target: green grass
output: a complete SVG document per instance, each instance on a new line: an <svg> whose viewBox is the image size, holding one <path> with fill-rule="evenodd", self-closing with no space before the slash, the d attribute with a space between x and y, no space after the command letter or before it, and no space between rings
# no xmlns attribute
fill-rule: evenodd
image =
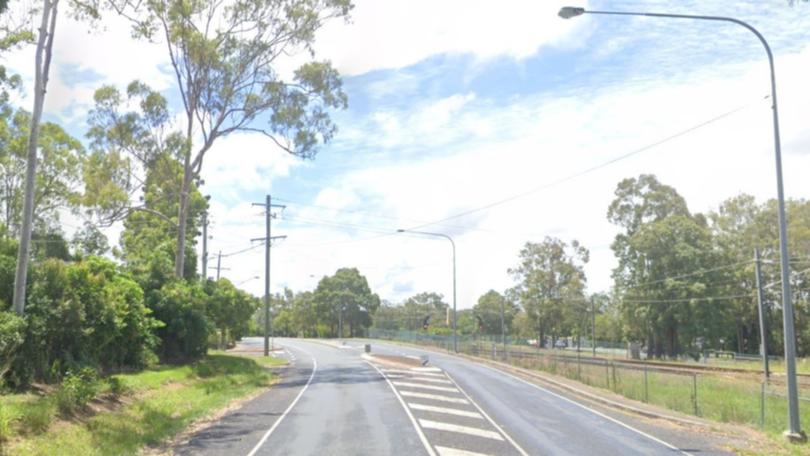
<svg viewBox="0 0 810 456"><path fill-rule="evenodd" d="M279 360L270 361L215 353L192 365L161 367L134 374L117 375L125 392L121 405L114 410L74 419L56 421L56 408L52 397L29 394L0 396L0 433L4 414L12 416L9 427L12 437L3 444L7 454L24 455L125 455L137 453L144 446L155 446L173 437L195 421L224 407L233 400L257 391L270 385L273 377L263 366L280 364ZM42 423L38 431L28 430L33 422Z"/></svg>

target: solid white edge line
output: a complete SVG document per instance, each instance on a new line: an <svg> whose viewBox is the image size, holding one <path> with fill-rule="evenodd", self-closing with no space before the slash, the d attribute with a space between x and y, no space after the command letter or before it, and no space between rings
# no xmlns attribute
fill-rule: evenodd
<svg viewBox="0 0 810 456"><path fill-rule="evenodd" d="M662 440L612 417L566 397L514 375L479 363L483 367L493 371L507 376L520 381L539 390L577 406L605 419L621 426L636 433L678 452L686 456L694 456L692 454Z"/></svg>
<svg viewBox="0 0 810 456"><path fill-rule="evenodd" d="M287 415L297 403L309 386L317 370L317 362L314 356L304 350L298 349L312 358L313 364L312 372L307 382L292 402L282 414L266 432L260 440L246 456L254 456L256 453Z"/></svg>
<svg viewBox="0 0 810 456"><path fill-rule="evenodd" d="M515 449L523 456L528 456L528 453L503 430L483 409L483 408L478 405L450 375L446 370L444 372L448 379L452 381L460 392L466 397L473 406L477 408L480 413L503 435L508 442L512 444Z"/></svg>
<svg viewBox="0 0 810 456"><path fill-rule="evenodd" d="M367 360L363 360L377 371L380 375L388 384L388 385L395 395L411 421L422 443L427 452L430 456L437 456L436 453L430 444L416 421L409 408L391 382L377 366Z"/></svg>

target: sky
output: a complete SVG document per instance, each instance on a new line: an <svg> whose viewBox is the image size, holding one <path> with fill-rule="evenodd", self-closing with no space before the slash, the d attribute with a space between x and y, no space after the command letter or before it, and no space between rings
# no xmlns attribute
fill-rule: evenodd
<svg viewBox="0 0 810 456"><path fill-rule="evenodd" d="M591 251L586 270L589 292L608 291L616 262L609 245L618 231L605 217L618 181L650 172L682 194L693 212L711 211L727 198L746 192L763 201L776 195L768 58L754 35L738 25L721 22L591 15L565 21L555 14L564 3L604 11L638 11L730 16L750 23L766 37L775 55L786 197L808 198L810 187L810 4L785 0L739 1L613 1L571 2L524 0L481 1L467 0L356 0L351 21L332 21L316 34L316 58L330 60L342 75L349 109L331 113L339 132L310 162L287 155L259 134L237 133L219 140L205 158L202 192L211 196L208 276L214 276L217 252L223 253L221 274L257 296L263 294L264 250L249 239L265 236L262 209L252 206L271 194L275 203L287 206L274 218L272 235L287 235L272 247L271 289L312 290L320 279L342 267L357 267L381 298L397 303L418 292L441 292L449 303L452 295L452 249L446 238L396 233L399 228L446 234L456 242L458 308L469 308L489 289L502 291L515 284L507 269L518 265L518 253L525 242L540 242L547 236L581 243ZM122 87L136 78L163 92L179 108L164 46L132 40L127 23L112 16L91 27L61 16L44 116L84 139L93 91L104 83ZM4 55L5 64L24 76L30 87L33 62L31 49ZM289 74L305 56L295 56L280 64L281 74ZM68 233L82 222L66 216L64 229ZM30 96L15 100L30 110ZM107 232L115 244L120 226Z"/></svg>

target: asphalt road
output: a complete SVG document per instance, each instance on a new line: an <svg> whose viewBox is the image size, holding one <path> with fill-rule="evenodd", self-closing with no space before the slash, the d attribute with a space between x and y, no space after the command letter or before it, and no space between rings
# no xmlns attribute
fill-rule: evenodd
<svg viewBox="0 0 810 456"><path fill-rule="evenodd" d="M628 455L725 454L710 437L648 422L616 412L596 409L503 372L461 358L410 348L374 343L373 353L406 356L429 355L430 362L427 368L396 367L363 359L361 343L350 342L341 348L316 342L290 339L275 339L291 362L280 383L262 395L223 417L214 425L194 435L191 440L175 450L176 454L227 455L428 455L445 456L510 455ZM262 341L253 339L244 342L257 345Z"/></svg>

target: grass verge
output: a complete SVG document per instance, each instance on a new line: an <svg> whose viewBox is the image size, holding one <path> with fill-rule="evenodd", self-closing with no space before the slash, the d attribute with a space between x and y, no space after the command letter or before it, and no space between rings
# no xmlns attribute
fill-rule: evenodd
<svg viewBox="0 0 810 456"><path fill-rule="evenodd" d="M282 360L258 360L245 357L214 353L193 365L175 366L163 366L138 373L113 376L118 380L105 384L98 396L84 412L68 416L59 415L54 394L21 394L0 396L0 434L0 454L29 455L126 455L138 453L143 447L156 446L178 434L194 422L228 405L232 401L271 385L274 376L265 367L282 364ZM116 397L110 390L110 384L120 394Z"/></svg>

